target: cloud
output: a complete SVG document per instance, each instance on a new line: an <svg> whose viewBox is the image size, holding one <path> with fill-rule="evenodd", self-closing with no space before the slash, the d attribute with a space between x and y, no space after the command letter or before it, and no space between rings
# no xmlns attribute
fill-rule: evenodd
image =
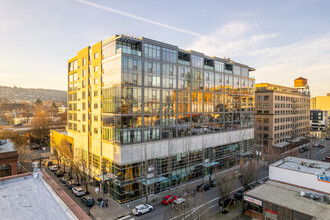
<svg viewBox="0 0 330 220"><path fill-rule="evenodd" d="M76 0L77 2L90 6L110 12L118 14L138 20L148 23L163 27L169 29L177 31L191 35L199 37L203 37L204 36L200 34L192 31L181 28L166 24L162 23L152 20L145 18L132 14L122 11L109 7L91 2L84 0Z"/></svg>
<svg viewBox="0 0 330 220"><path fill-rule="evenodd" d="M300 76L307 78L310 86L312 95L324 95L328 92L328 83L330 80L330 33L314 36L308 36L294 42L288 42L285 35L278 33L256 33L257 26L241 22L230 22L207 36L200 37L190 44L187 48L202 52L210 56L229 57L236 61L256 68L255 76L257 82L265 82L289 86L293 86L293 80Z"/></svg>
<svg viewBox="0 0 330 220"><path fill-rule="evenodd" d="M266 40L271 38L275 38L278 34L277 33L263 34L249 34L250 30L255 26L241 22L231 22L221 27L216 31L206 36L201 37L193 42L188 48L198 51L203 51L205 54L218 56L220 57L224 56L229 57L234 56L239 56L242 52L246 52L250 50L262 42Z"/></svg>

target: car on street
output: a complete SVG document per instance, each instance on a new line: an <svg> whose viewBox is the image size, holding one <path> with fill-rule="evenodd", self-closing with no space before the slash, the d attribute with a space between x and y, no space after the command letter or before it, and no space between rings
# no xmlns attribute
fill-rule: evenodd
<svg viewBox="0 0 330 220"><path fill-rule="evenodd" d="M206 191L210 189L210 186L207 184L201 184L199 185L198 185L196 189L198 192L202 192Z"/></svg>
<svg viewBox="0 0 330 220"><path fill-rule="evenodd" d="M319 145L320 148L324 148L324 145L322 144Z"/></svg>
<svg viewBox="0 0 330 220"><path fill-rule="evenodd" d="M179 198L178 196L177 196L168 195L164 197L162 201L163 204L166 205L174 203L172 202Z"/></svg>
<svg viewBox="0 0 330 220"><path fill-rule="evenodd" d="M87 207L92 207L94 204L94 198L93 198L89 196L82 196L81 199L82 203Z"/></svg>
<svg viewBox="0 0 330 220"><path fill-rule="evenodd" d="M64 176L64 172L61 170L57 170L55 173L56 176L59 177L63 177Z"/></svg>
<svg viewBox="0 0 330 220"><path fill-rule="evenodd" d="M313 146L314 147L319 147L319 144L318 143L314 143Z"/></svg>
<svg viewBox="0 0 330 220"><path fill-rule="evenodd" d="M76 184L74 180L70 180L66 182L66 185L68 189L72 189Z"/></svg>
<svg viewBox="0 0 330 220"><path fill-rule="evenodd" d="M174 203L174 207L177 211L178 210L182 208L190 206L189 205L184 198L179 198L175 200L174 199L173 205Z"/></svg>
<svg viewBox="0 0 330 220"><path fill-rule="evenodd" d="M132 211L133 215L135 215L139 216L148 212L151 212L153 210L153 206L152 206L148 204L140 204L142 205L135 206L133 210Z"/></svg>
<svg viewBox="0 0 330 220"><path fill-rule="evenodd" d="M60 178L60 181L63 183L65 183L69 180L67 178L63 176L63 177Z"/></svg>
<svg viewBox="0 0 330 220"><path fill-rule="evenodd" d="M238 200L241 200L243 196L244 190L239 190L235 193L234 197Z"/></svg>
<svg viewBox="0 0 330 220"><path fill-rule="evenodd" d="M52 171L53 171L53 172L58 170L58 166L57 165L53 165L48 168Z"/></svg>
<svg viewBox="0 0 330 220"><path fill-rule="evenodd" d="M44 165L48 167L53 165L52 161L47 161L44 163L46 164Z"/></svg>
<svg viewBox="0 0 330 220"><path fill-rule="evenodd" d="M74 194L79 197L82 196L86 195L85 194L85 193L82 188L83 187L77 186L75 187L73 187L72 190L73 194Z"/></svg>

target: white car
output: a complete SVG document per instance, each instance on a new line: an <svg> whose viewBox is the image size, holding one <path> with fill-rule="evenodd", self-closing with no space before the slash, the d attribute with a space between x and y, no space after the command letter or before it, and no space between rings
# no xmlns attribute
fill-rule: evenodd
<svg viewBox="0 0 330 220"><path fill-rule="evenodd" d="M48 168L52 171L57 171L58 170L58 166L56 165L52 165L54 166L51 166Z"/></svg>
<svg viewBox="0 0 330 220"><path fill-rule="evenodd" d="M85 193L82 188L83 187L73 187L72 190L73 194L74 194L79 197L82 196L86 195L85 194Z"/></svg>
<svg viewBox="0 0 330 220"><path fill-rule="evenodd" d="M153 210L153 206L152 206L148 204L144 205L143 204L139 205L135 207L134 208L132 211L133 214L139 216L145 213L150 212Z"/></svg>

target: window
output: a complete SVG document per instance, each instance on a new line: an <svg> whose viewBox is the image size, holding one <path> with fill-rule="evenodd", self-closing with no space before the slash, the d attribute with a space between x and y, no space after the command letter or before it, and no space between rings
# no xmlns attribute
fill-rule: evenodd
<svg viewBox="0 0 330 220"><path fill-rule="evenodd" d="M262 100L262 96L257 96L257 100L260 101Z"/></svg>
<svg viewBox="0 0 330 220"><path fill-rule="evenodd" d="M86 75L86 69L82 69L82 77L85 77Z"/></svg>
<svg viewBox="0 0 330 220"><path fill-rule="evenodd" d="M169 49L163 48L162 57L163 61L174 62L176 62L177 56L177 54L175 50L171 50Z"/></svg>
<svg viewBox="0 0 330 220"><path fill-rule="evenodd" d="M98 116L94 116L94 121L97 122L98 120Z"/></svg>
<svg viewBox="0 0 330 220"><path fill-rule="evenodd" d="M174 68L173 66L169 66L169 75L172 76L173 76L173 72Z"/></svg>
<svg viewBox="0 0 330 220"><path fill-rule="evenodd" d="M214 61L215 67L215 71L222 72L224 72L224 63L218 61Z"/></svg>
<svg viewBox="0 0 330 220"><path fill-rule="evenodd" d="M86 110L86 103L82 103L82 109L85 110Z"/></svg>
<svg viewBox="0 0 330 220"><path fill-rule="evenodd" d="M196 67L203 68L203 58L198 56L193 55L191 56L192 66Z"/></svg>
<svg viewBox="0 0 330 220"><path fill-rule="evenodd" d="M94 59L97 59L98 57L98 52L94 53Z"/></svg>
<svg viewBox="0 0 330 220"><path fill-rule="evenodd" d="M97 97L98 95L98 91L94 91L94 97Z"/></svg>
<svg viewBox="0 0 330 220"><path fill-rule="evenodd" d="M86 80L83 80L82 83L82 88L85 88L86 86Z"/></svg>
<svg viewBox="0 0 330 220"><path fill-rule="evenodd" d="M264 100L269 100L269 96L264 96Z"/></svg>
<svg viewBox="0 0 330 220"><path fill-rule="evenodd" d="M86 121L86 114L82 114L82 121Z"/></svg>
<svg viewBox="0 0 330 220"><path fill-rule="evenodd" d="M86 125L82 125L82 132L86 132Z"/></svg>
<svg viewBox="0 0 330 220"><path fill-rule="evenodd" d="M160 60L160 47L152 45L146 44L144 44L144 48L145 56L146 57L154 59Z"/></svg>
<svg viewBox="0 0 330 220"><path fill-rule="evenodd" d="M94 103L94 109L98 109L98 103Z"/></svg>
<svg viewBox="0 0 330 220"><path fill-rule="evenodd" d="M94 80L94 84L98 84L98 78L95 78Z"/></svg>
<svg viewBox="0 0 330 220"><path fill-rule="evenodd" d="M82 92L82 99L85 99L86 97L86 92Z"/></svg>
<svg viewBox="0 0 330 220"><path fill-rule="evenodd" d="M94 68L94 72L97 72L98 70L98 66L95 66Z"/></svg>
<svg viewBox="0 0 330 220"><path fill-rule="evenodd" d="M96 128L94 128L94 133L97 134L98 134L98 129Z"/></svg>
<svg viewBox="0 0 330 220"><path fill-rule="evenodd" d="M82 61L82 66L85 66L86 64L86 58L83 58Z"/></svg>

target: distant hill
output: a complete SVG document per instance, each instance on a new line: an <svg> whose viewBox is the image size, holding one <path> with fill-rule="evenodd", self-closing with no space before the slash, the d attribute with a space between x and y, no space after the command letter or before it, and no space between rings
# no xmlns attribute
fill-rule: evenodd
<svg viewBox="0 0 330 220"><path fill-rule="evenodd" d="M13 101L34 101L38 98L43 101L49 100L58 101L62 101L66 102L67 100L67 93L66 91L47 89L46 89L23 88L14 86L15 87L0 86L0 99L7 99Z"/></svg>

